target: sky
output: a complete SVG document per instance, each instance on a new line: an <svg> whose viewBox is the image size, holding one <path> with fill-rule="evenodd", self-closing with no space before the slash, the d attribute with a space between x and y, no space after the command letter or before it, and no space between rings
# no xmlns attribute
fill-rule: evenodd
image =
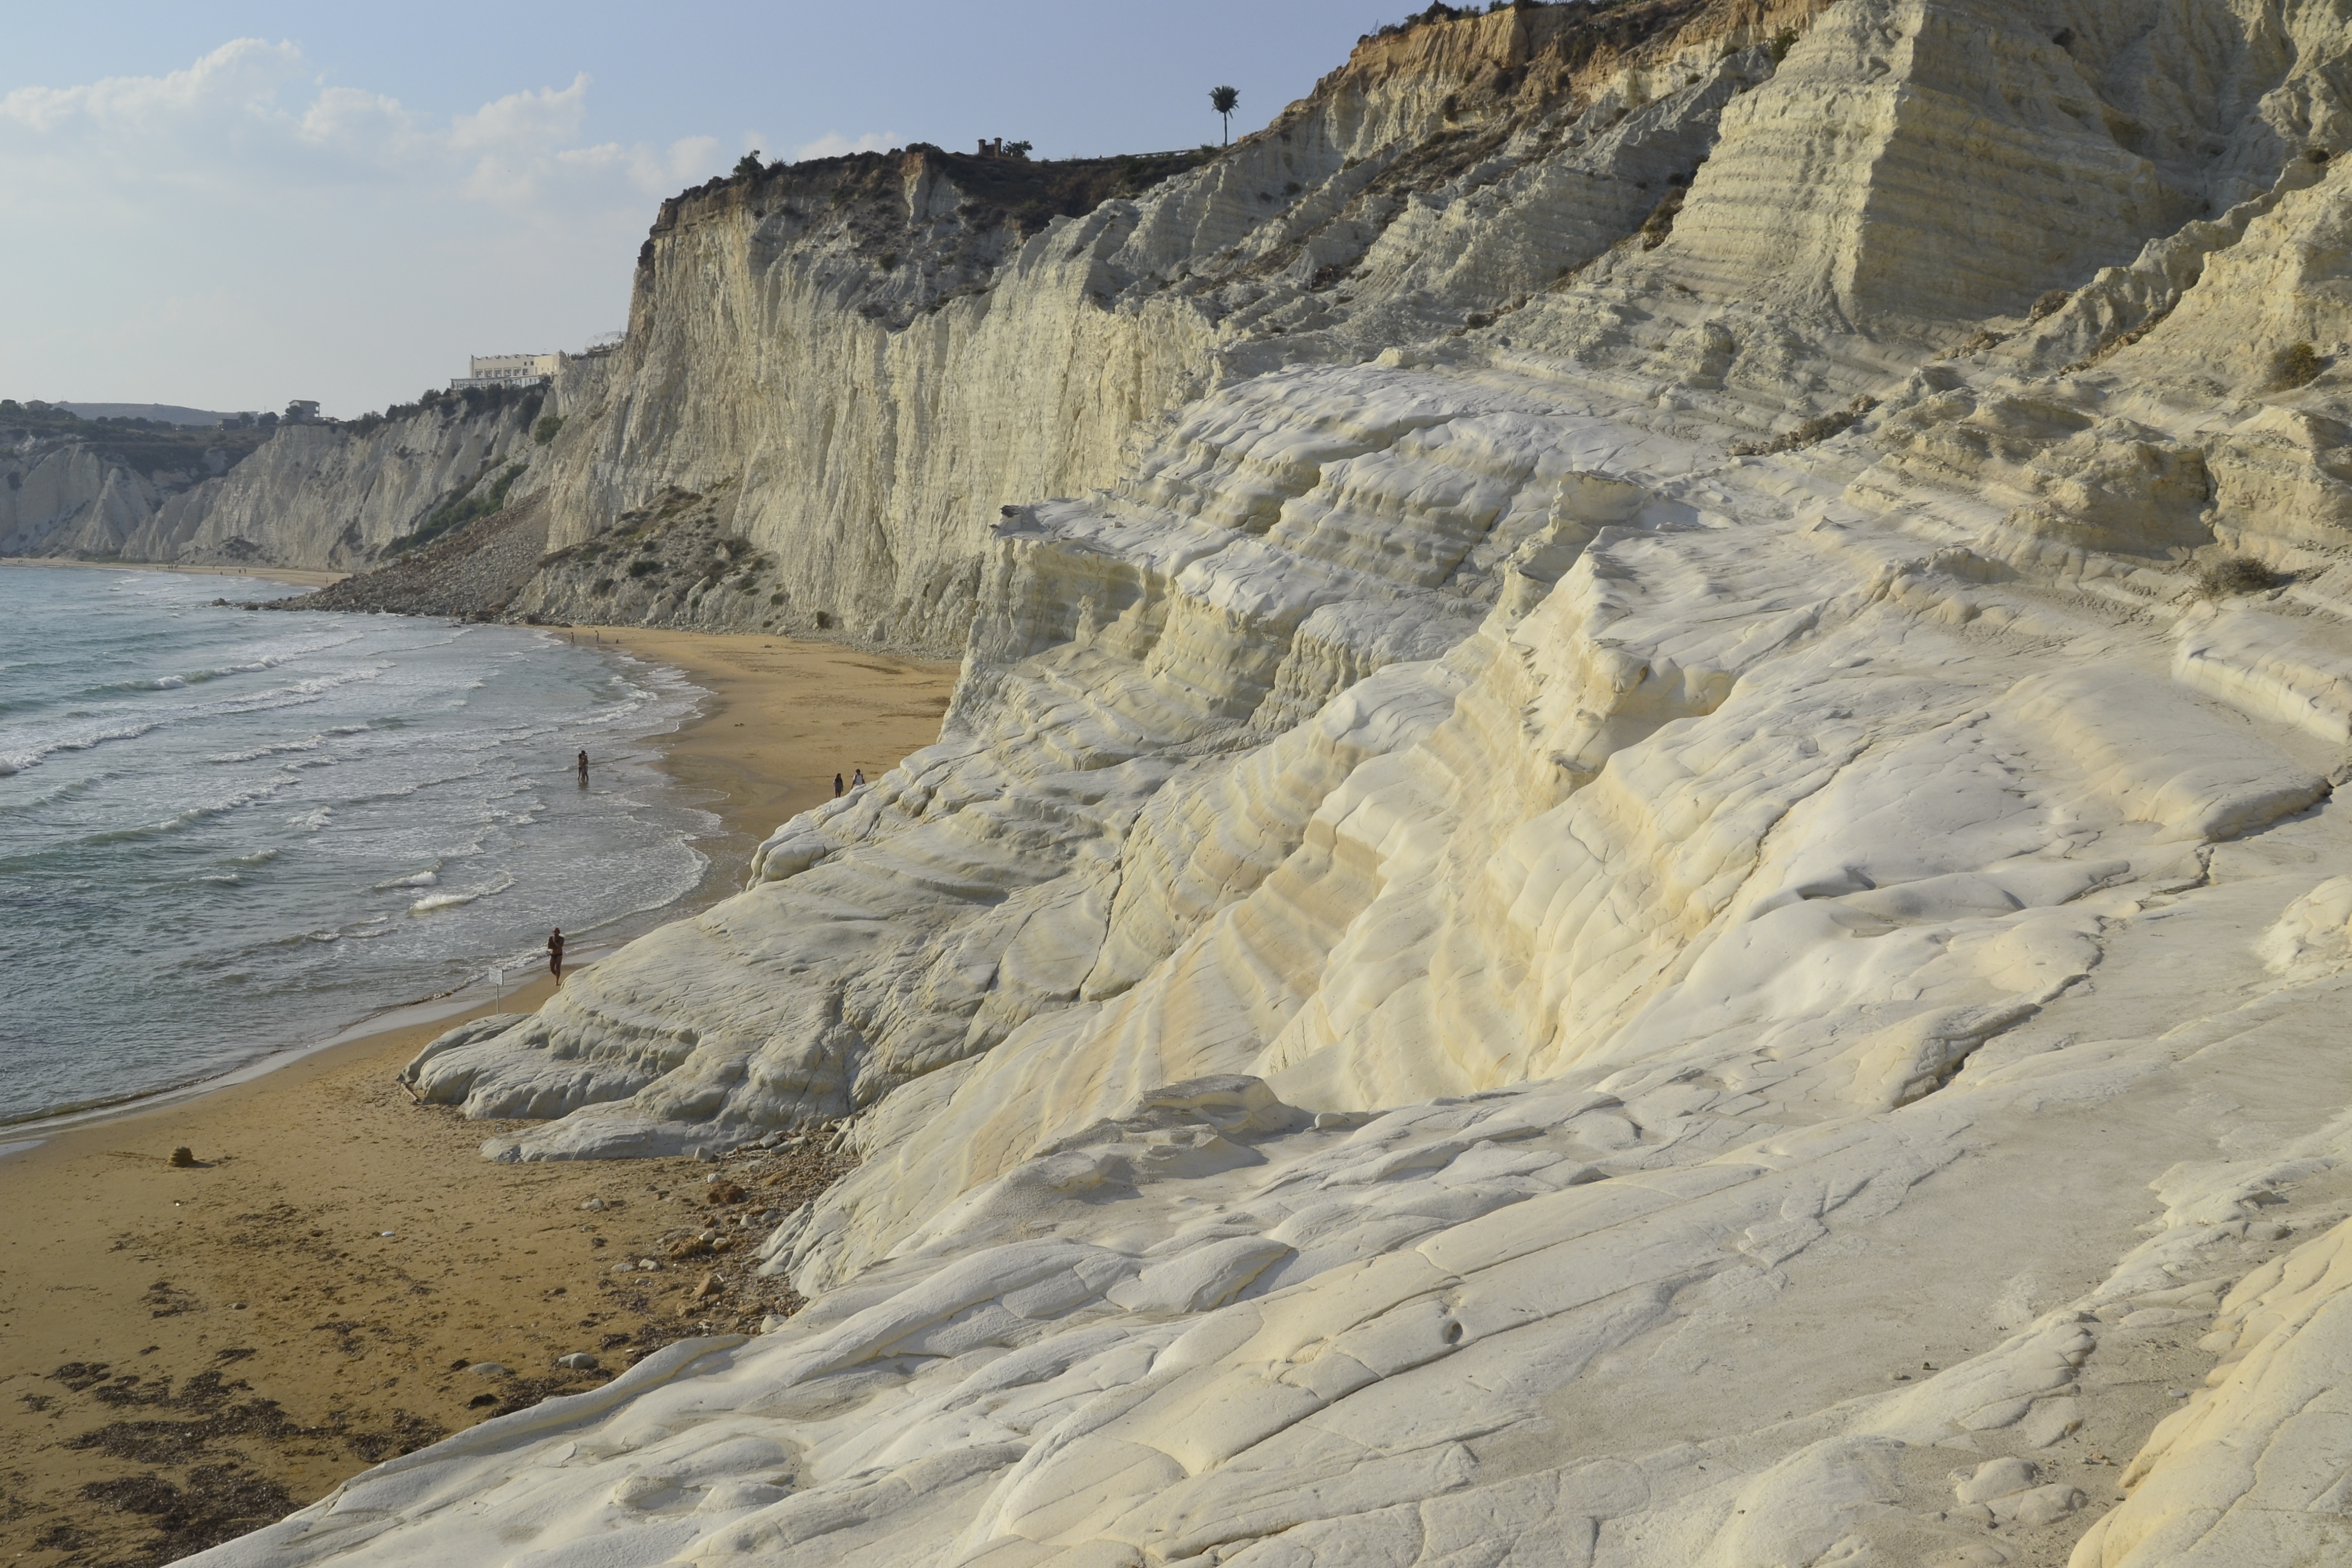
<svg viewBox="0 0 2352 1568"><path fill-rule="evenodd" d="M398 6L87 3L10 7L0 70L0 397L265 410L309 397L341 417L414 397L465 370L467 354L572 349L625 326L634 258L662 197L729 169L747 149L793 160L924 141L961 150L984 135L1033 142L1040 158L1189 147L1221 135L1206 91L1223 82L1240 89L1234 134L1261 126L1345 58L1360 35L1413 8L1402 0L964 0L544 5L418 0Z"/></svg>

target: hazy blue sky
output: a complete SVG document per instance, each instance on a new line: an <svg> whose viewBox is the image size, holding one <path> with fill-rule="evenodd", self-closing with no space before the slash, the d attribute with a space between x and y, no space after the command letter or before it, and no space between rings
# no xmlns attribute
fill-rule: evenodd
<svg viewBox="0 0 2352 1568"><path fill-rule="evenodd" d="M265 409L304 396L353 415L462 373L466 354L572 347L624 323L633 258L660 197L729 167L746 148L793 158L924 140L961 148L985 134L1033 141L1042 157L1181 147L1218 136L1206 89L1228 81L1242 91L1234 132L1257 127L1345 58L1359 35L1407 11L1404 0L1195 0L1183 5L1066 0L806 4L452 5L432 0L396 6L165 4L11 6L0 80L0 396Z"/></svg>

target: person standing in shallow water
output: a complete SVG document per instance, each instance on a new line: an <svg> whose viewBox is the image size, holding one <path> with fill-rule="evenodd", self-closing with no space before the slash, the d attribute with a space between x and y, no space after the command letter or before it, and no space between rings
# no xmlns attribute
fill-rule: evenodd
<svg viewBox="0 0 2352 1568"><path fill-rule="evenodd" d="M843 795L845 786L842 775L837 771L833 781L833 793L835 797L838 798Z"/></svg>
<svg viewBox="0 0 2352 1568"><path fill-rule="evenodd" d="M577 759L577 772L580 784L583 786L588 783L589 762L587 752L583 749L579 752Z"/></svg>
<svg viewBox="0 0 2352 1568"><path fill-rule="evenodd" d="M547 944L549 958L549 972L560 987L562 982L562 973L565 940L559 926L553 930Z"/></svg>

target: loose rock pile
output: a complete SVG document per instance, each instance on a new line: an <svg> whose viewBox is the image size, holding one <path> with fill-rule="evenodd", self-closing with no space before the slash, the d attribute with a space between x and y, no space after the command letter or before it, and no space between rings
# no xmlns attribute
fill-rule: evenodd
<svg viewBox="0 0 2352 1568"><path fill-rule="evenodd" d="M480 620L500 617L536 569L547 542L548 520L544 495L532 495L377 569L356 574L312 594L263 602L265 608L378 612Z"/></svg>

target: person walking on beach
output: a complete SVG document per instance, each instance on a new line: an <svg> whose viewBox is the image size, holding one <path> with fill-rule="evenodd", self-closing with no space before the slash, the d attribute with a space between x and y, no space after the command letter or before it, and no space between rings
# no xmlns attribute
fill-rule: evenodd
<svg viewBox="0 0 2352 1568"><path fill-rule="evenodd" d="M589 761L587 752L583 749L578 752L577 763L577 771L580 783L584 786L588 780Z"/></svg>
<svg viewBox="0 0 2352 1568"><path fill-rule="evenodd" d="M547 951L549 954L549 972L560 987L562 981L562 973L565 940L559 926L553 930L547 944Z"/></svg>
<svg viewBox="0 0 2352 1568"><path fill-rule="evenodd" d="M843 777L837 771L833 779L833 793L835 797L838 798L843 795L845 786Z"/></svg>
<svg viewBox="0 0 2352 1568"><path fill-rule="evenodd" d="M867 782L861 766L854 771L850 785L853 790L864 787Z"/></svg>

